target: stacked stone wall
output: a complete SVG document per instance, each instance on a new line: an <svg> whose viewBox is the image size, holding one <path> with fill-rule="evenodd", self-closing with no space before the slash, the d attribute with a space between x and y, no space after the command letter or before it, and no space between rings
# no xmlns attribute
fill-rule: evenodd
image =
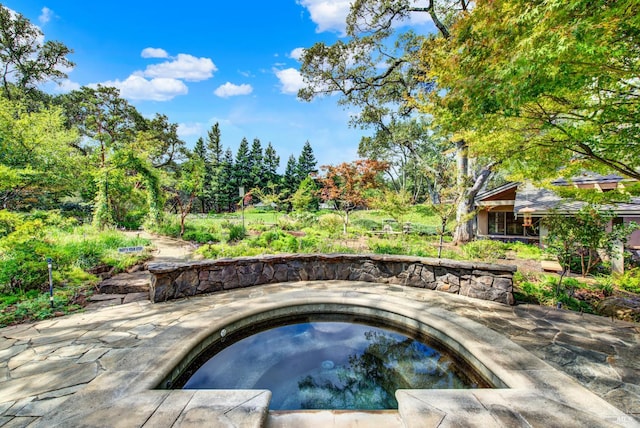
<svg viewBox="0 0 640 428"><path fill-rule="evenodd" d="M338 254L291 254L209 260L187 263L149 263L148 268L152 276L150 295L151 301L160 302L194 295L281 282L336 280L358 281L393 284L423 288L513 305L513 277L516 267L503 265L465 262L450 260L401 256Z"/></svg>
<svg viewBox="0 0 640 428"><path fill-rule="evenodd" d="M163 302L168 300L225 290L282 282L301 281L325 281L334 280L371 282L402 285L429 289L512 305L514 301L513 294L513 275L516 267L493 264L464 262L453 260L402 256L339 254L289 254L210 260L188 263L149 263L148 268L152 275L150 293L151 302Z"/></svg>

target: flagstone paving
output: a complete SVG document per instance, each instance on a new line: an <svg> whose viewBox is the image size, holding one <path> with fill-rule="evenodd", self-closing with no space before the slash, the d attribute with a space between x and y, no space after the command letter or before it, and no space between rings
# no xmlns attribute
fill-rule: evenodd
<svg viewBox="0 0 640 428"><path fill-rule="evenodd" d="M485 426L640 426L640 324L532 305L510 306L427 290L358 282L333 281L284 283L223 292L163 303L135 302L29 324L0 328L0 427L94 426L151 427L192 426L271 427L298 426L397 426L414 427L471 425ZM268 412L270 391L159 390L155 388L194 346L234 318L289 304L323 303L363 305L420 319L447 333L488 366L509 388L453 391L405 390L398 393L399 411L367 412Z"/></svg>

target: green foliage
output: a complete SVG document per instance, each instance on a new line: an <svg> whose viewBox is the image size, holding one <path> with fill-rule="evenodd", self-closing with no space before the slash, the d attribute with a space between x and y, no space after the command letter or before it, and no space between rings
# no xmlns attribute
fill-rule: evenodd
<svg viewBox="0 0 640 428"><path fill-rule="evenodd" d="M321 215L318 219L318 226L332 235L337 235L342 231L343 225L343 221L342 217L337 214L332 213Z"/></svg>
<svg viewBox="0 0 640 428"><path fill-rule="evenodd" d="M352 222L353 227L365 231L374 231L382 229L382 222L368 218L355 218Z"/></svg>
<svg viewBox="0 0 640 428"><path fill-rule="evenodd" d="M82 308L75 302L79 294L84 293L74 288L69 288L62 290L57 290L54 294L53 307L51 307L49 296L47 293L4 296L0 296L0 327L28 320L39 320L76 311Z"/></svg>
<svg viewBox="0 0 640 428"><path fill-rule="evenodd" d="M462 246L462 250L465 257L475 260L493 260L505 258L508 246L504 243L499 241L486 239L488 240L479 240L473 241Z"/></svg>
<svg viewBox="0 0 640 428"><path fill-rule="evenodd" d="M4 237L0 237L0 292L9 293L19 293L46 287L48 282L47 258L52 258L57 283L77 282L79 277L78 269L89 269L101 263L117 266L123 269L149 256L144 253L133 255L118 254L115 250L120 247L143 245L149 241L129 238L119 232L112 230L98 232L90 227L74 227L75 219L64 218L57 211L47 212L38 211L23 217L22 222L15 225L15 230ZM88 283L92 278L86 277Z"/></svg>
<svg viewBox="0 0 640 428"><path fill-rule="evenodd" d="M403 223L407 214L412 210L412 197L410 193L405 190L398 191L398 192L385 189L374 199L372 205L376 208L386 213L399 223Z"/></svg>
<svg viewBox="0 0 640 428"><path fill-rule="evenodd" d="M32 112L23 102L0 97L0 201L3 207L13 209L26 209L52 205L57 199L70 194L78 188L77 178L81 173L80 158L71 145L77 138L77 132L65 128L63 112L58 108L50 108Z"/></svg>
<svg viewBox="0 0 640 428"><path fill-rule="evenodd" d="M373 253L378 254L401 255L406 253L406 249L401 242L382 239L369 239L368 244Z"/></svg>
<svg viewBox="0 0 640 428"><path fill-rule="evenodd" d="M293 209L297 211L316 211L319 206L318 187L315 181L312 177L307 175L301 182L299 186L290 199Z"/></svg>
<svg viewBox="0 0 640 428"><path fill-rule="evenodd" d="M612 255L614 241L625 242L632 230L638 227L634 224L626 224L614 225L611 231L607 231L608 224L613 217L612 213L603 211L592 205L586 205L573 215L563 215L559 213L546 217L544 221L548 229L548 234L545 241L548 252L555 255L562 267L569 270L573 258L579 258L582 276L588 275L600 261L598 250L604 251L608 255Z"/></svg>
<svg viewBox="0 0 640 428"><path fill-rule="evenodd" d="M196 253L201 255L205 258L212 259L228 257L233 257L254 256L262 254L262 248L249 246L247 242L239 242L234 245L222 244L207 244L202 246L196 250Z"/></svg>
<svg viewBox="0 0 640 428"><path fill-rule="evenodd" d="M531 2L524 0L479 1L470 13L463 14L449 37L424 44L422 65L428 81L437 81L440 90L431 92L433 102L445 111L433 111L441 124L467 140L474 152L503 159L504 165L529 178L555 175L561 167L570 175L578 169L600 169L638 178L638 154L634 142L638 140L637 114L638 110L637 88L634 81L638 74L637 52L638 4L630 0L612 2L587 0Z"/></svg>
<svg viewBox="0 0 640 428"><path fill-rule="evenodd" d="M603 289L612 290L615 288L633 293L640 294L640 268L636 268L627 270L621 275L618 274L599 278L598 283Z"/></svg>
<svg viewBox="0 0 640 428"><path fill-rule="evenodd" d="M0 238L4 237L13 232L16 228L22 221L22 215L6 210L0 210Z"/></svg>
<svg viewBox="0 0 640 428"><path fill-rule="evenodd" d="M241 225L236 225L234 224L229 227L229 241L233 242L235 241L239 241L245 238L246 234L246 232L245 228Z"/></svg>
<svg viewBox="0 0 640 428"><path fill-rule="evenodd" d="M13 11L0 4L0 28L2 28L2 36L0 46L0 79L3 85L3 96L10 99L15 88L19 94L31 95L32 92L37 92L36 88L39 84L51 80L57 81L67 77L63 70L72 70L75 64L66 57L73 51L60 42L51 40L44 41L45 37L40 28L32 23L21 14Z"/></svg>
<svg viewBox="0 0 640 428"><path fill-rule="evenodd" d="M520 242L516 242L507 244L507 248L512 251L514 251L517 257L523 259L538 260L542 260L544 253L542 249L538 245L532 244L527 244Z"/></svg>
<svg viewBox="0 0 640 428"><path fill-rule="evenodd" d="M213 243L222 241L220 235L207 230L203 230L192 228L187 228L184 233L182 237L184 240L191 241L198 243Z"/></svg>
<svg viewBox="0 0 640 428"><path fill-rule="evenodd" d="M315 213L306 211L296 212L291 213L291 218L293 218L298 228L312 227L316 225L318 221L318 217Z"/></svg>

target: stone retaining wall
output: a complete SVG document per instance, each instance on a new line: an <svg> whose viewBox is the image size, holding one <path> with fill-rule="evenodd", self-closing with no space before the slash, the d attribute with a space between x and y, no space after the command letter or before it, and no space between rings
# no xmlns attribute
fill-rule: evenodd
<svg viewBox="0 0 640 428"><path fill-rule="evenodd" d="M290 254L210 260L185 263L150 263L147 268L152 275L150 297L152 303L212 292L279 282L325 280L344 280L394 284L430 289L514 305L512 276L517 267L504 265L464 262L454 260L382 255L330 254Z"/></svg>

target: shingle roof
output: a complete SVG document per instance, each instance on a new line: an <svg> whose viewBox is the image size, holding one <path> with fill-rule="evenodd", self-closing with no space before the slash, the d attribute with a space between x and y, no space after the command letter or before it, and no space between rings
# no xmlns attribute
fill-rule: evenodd
<svg viewBox="0 0 640 428"><path fill-rule="evenodd" d="M514 212L518 213L523 208L528 207L533 209L533 215L543 215L548 214L552 211L556 211L570 213L578 211L587 204L586 202L563 199L554 192L548 189L535 187L529 183L523 183L518 186L514 208ZM636 214L640 215L640 197L633 197L627 202L604 205L602 209L611 210L619 214Z"/></svg>
<svg viewBox="0 0 640 428"><path fill-rule="evenodd" d="M533 209L532 216L547 215L554 211L566 213L571 213L576 212L586 205L586 202L564 199L551 190L534 186L530 183L526 182L510 182L488 191L483 192L475 198L476 203L507 190L516 187L516 194L514 206L514 212L517 213L524 208L529 208ZM627 202L617 203L603 206L603 209L611 210L618 214L633 215L640 215L640 197L633 197ZM620 176L599 176L596 180L596 175L590 175L587 177L579 177L571 183L585 183L589 180L595 182L603 183L607 181L614 182L622 180ZM553 184L560 185L569 185L568 181L560 180L556 180Z"/></svg>

